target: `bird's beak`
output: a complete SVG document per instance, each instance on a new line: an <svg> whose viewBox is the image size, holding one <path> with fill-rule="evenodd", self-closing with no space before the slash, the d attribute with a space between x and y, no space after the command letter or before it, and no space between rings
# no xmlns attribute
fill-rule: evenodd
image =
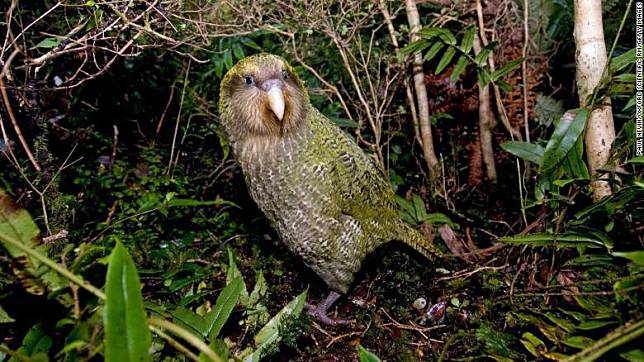
<svg viewBox="0 0 644 362"><path fill-rule="evenodd" d="M282 121L284 115L285 107L285 101L283 92L280 86L276 85L271 85L267 92L269 103L270 108L279 120Z"/></svg>

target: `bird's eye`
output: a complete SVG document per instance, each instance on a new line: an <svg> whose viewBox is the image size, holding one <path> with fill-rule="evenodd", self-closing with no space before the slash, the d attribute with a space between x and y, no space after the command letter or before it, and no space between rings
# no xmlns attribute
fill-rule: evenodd
<svg viewBox="0 0 644 362"><path fill-rule="evenodd" d="M285 81L286 80L289 78L289 75L287 71L285 70L283 70L282 73L282 77Z"/></svg>
<svg viewBox="0 0 644 362"><path fill-rule="evenodd" d="M254 77L250 76L246 76L245 79L246 84L249 85L253 85L255 82Z"/></svg>

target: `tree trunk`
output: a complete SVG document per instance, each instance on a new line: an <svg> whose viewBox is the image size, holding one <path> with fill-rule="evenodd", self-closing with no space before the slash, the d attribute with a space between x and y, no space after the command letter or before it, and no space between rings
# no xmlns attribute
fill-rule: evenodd
<svg viewBox="0 0 644 362"><path fill-rule="evenodd" d="M607 54L605 45L602 18L602 5L600 0L574 0L574 34L576 46L576 62L577 68L576 77L580 103L582 107L589 105L590 99L604 72L607 64ZM615 138L615 133L610 98L606 97L597 101L587 121L585 139L586 153L590 170L592 175L598 177L598 169L604 167L610 156L612 144ZM597 179L591 183L593 190L593 198L597 200L611 194L610 184L606 181Z"/></svg>
<svg viewBox="0 0 644 362"><path fill-rule="evenodd" d="M494 116L491 107L490 86L489 84L484 87L479 87L479 127L480 143L483 159L486 169L486 175L489 182L496 183L497 179L497 172L496 172L491 129L493 128L494 120ZM481 52L481 43L478 35L476 34L473 45L476 56Z"/></svg>
<svg viewBox="0 0 644 362"><path fill-rule="evenodd" d="M416 95L418 106L418 115L424 156L429 170L432 181L436 180L438 173L438 160L435 154L433 143L427 93L424 80L423 61L421 52L416 52L414 55L413 70ZM418 40L417 33L421 28L419 16L415 0L406 0L406 9L407 17L410 28L410 38L411 42Z"/></svg>

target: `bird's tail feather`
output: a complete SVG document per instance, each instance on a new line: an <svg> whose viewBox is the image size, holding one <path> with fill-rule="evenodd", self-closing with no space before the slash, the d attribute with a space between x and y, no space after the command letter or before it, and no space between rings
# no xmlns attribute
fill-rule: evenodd
<svg viewBox="0 0 644 362"><path fill-rule="evenodd" d="M403 228L403 234L402 241L430 260L433 260L437 257L441 257L443 254L431 241L426 239L420 232L414 229L410 226L404 223Z"/></svg>

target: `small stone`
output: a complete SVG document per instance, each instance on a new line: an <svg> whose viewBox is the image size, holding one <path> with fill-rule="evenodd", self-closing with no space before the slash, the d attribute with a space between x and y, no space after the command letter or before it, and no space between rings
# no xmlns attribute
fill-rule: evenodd
<svg viewBox="0 0 644 362"><path fill-rule="evenodd" d="M413 304L413 307L419 310L423 309L426 307L427 303L426 299L421 297L417 299L416 299Z"/></svg>

